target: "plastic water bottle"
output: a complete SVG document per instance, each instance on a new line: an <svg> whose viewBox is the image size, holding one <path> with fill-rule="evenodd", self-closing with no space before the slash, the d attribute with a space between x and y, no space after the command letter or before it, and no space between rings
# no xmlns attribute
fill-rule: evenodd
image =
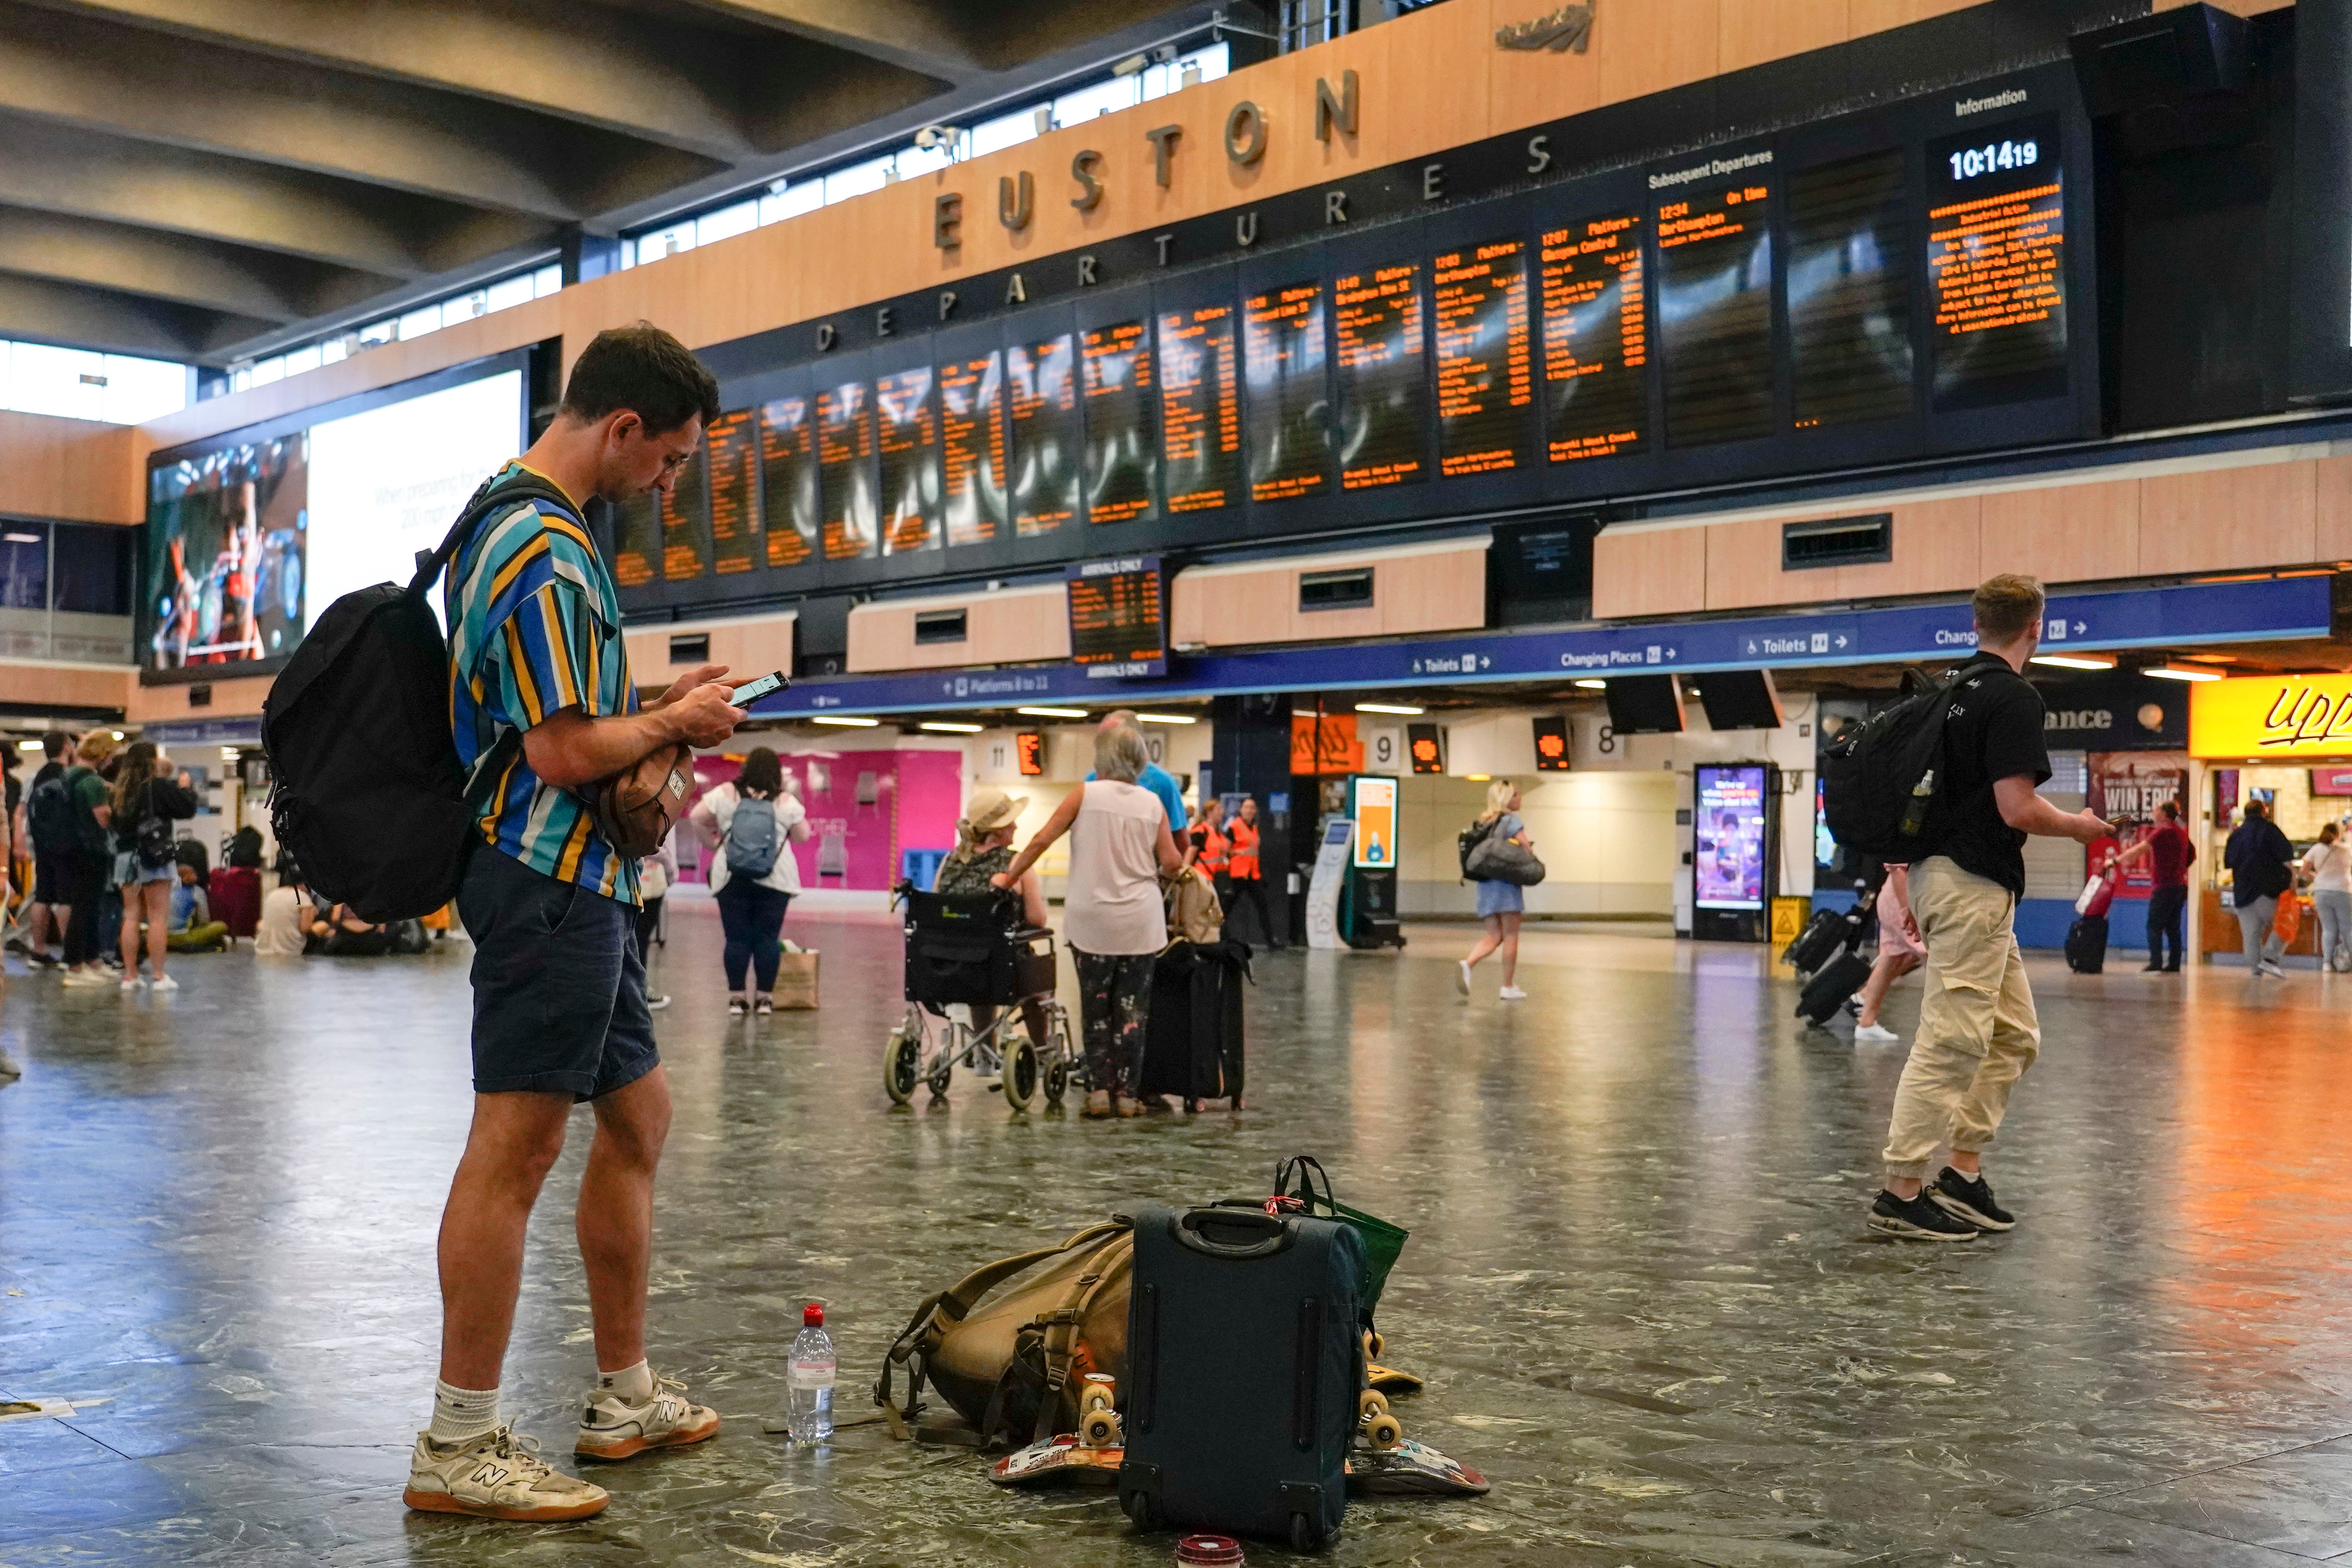
<svg viewBox="0 0 2352 1568"><path fill-rule="evenodd" d="M795 1443L813 1444L828 1440L834 1430L832 1406L837 1363L834 1344L825 1330L824 1305L813 1300L803 1307L803 1327L791 1347L788 1373L790 1436Z"/></svg>

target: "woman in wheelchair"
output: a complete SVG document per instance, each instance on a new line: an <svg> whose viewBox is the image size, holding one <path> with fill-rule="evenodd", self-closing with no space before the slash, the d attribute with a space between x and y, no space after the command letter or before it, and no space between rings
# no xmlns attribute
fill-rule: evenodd
<svg viewBox="0 0 2352 1568"><path fill-rule="evenodd" d="M968 804L966 816L958 822L958 845L940 867L933 890L950 896L983 896L996 890L992 879L1008 869L1013 858L1014 825L1025 804L993 787L976 790ZM1017 885L1024 922L1041 930L1048 925L1048 911L1039 875L1033 869L1024 873ZM1045 1015L1040 997L1024 997L1019 1004L1028 1033L1040 1052L1047 1050L1049 1043ZM973 1030L985 1035L995 1021L998 1009L992 1003L968 1004Z"/></svg>

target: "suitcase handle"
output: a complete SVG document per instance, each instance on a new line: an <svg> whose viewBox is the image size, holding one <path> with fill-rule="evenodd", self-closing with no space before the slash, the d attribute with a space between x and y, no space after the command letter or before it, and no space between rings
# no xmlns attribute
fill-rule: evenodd
<svg viewBox="0 0 2352 1568"><path fill-rule="evenodd" d="M1207 1256L1232 1260L1251 1260L1273 1256L1287 1248L1297 1237L1296 1222L1254 1211L1226 1208L1191 1210L1171 1225L1171 1236L1181 1245ZM1257 1233L1260 1240L1238 1245L1221 1242L1202 1231L1203 1221L1220 1228Z"/></svg>

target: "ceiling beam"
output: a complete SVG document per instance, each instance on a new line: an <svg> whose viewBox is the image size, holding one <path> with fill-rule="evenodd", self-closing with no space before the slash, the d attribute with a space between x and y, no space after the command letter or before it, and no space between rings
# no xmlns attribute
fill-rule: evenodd
<svg viewBox="0 0 2352 1568"><path fill-rule="evenodd" d="M720 159L739 158L750 151L740 133L741 91L760 43L687 23L664 23L599 6L530 0L403 0L397 5L352 4L350 0L31 0L32 4L183 37L217 42L285 61L327 67L510 104Z"/></svg>
<svg viewBox="0 0 2352 1568"><path fill-rule="evenodd" d="M232 342L266 329L270 323L112 293L107 290L0 272L0 338L47 342L145 357L183 360L203 356L216 342Z"/></svg>
<svg viewBox="0 0 2352 1568"><path fill-rule="evenodd" d="M120 225L15 208L0 208L0 270L69 283L79 283L269 322L284 322L360 303L395 284L394 279L310 261Z"/></svg>
<svg viewBox="0 0 2352 1568"><path fill-rule="evenodd" d="M983 49L976 46L976 34L966 19L921 0L695 0L696 4L713 13L751 21L913 71L951 81L982 69Z"/></svg>
<svg viewBox="0 0 2352 1568"><path fill-rule="evenodd" d="M559 222L587 216L583 192L613 183L616 170L632 171L638 184L658 177L677 184L720 171L720 163L478 100L362 77L266 67L249 53L0 4L0 110L91 127L142 140L276 164Z"/></svg>

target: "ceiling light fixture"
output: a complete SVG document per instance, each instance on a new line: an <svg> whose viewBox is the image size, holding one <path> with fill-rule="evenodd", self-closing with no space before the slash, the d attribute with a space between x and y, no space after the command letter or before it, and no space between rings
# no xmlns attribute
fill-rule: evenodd
<svg viewBox="0 0 2352 1568"><path fill-rule="evenodd" d="M39 740L20 741L17 744L20 751L38 751L44 749L44 742Z"/></svg>
<svg viewBox="0 0 2352 1568"><path fill-rule="evenodd" d="M1196 716L1146 712L1139 712L1136 716L1139 722L1175 725L1191 725L1199 721Z"/></svg>
<svg viewBox="0 0 2352 1568"><path fill-rule="evenodd" d="M1089 716L1086 710L1054 707L1035 706L1024 706L1015 710L1018 714L1034 717L1080 720Z"/></svg>
<svg viewBox="0 0 2352 1568"><path fill-rule="evenodd" d="M1605 690L1607 684L1605 680L1595 679L1581 679L1573 682L1575 687L1586 689Z"/></svg>
<svg viewBox="0 0 2352 1568"><path fill-rule="evenodd" d="M880 721L875 718L835 714L820 714L812 716L812 722L836 726L866 728L877 727Z"/></svg>
<svg viewBox="0 0 2352 1568"><path fill-rule="evenodd" d="M963 733L979 733L985 728L981 724L958 721L921 721L917 728L925 731Z"/></svg>
<svg viewBox="0 0 2352 1568"><path fill-rule="evenodd" d="M2203 682L2215 681L2224 679L2221 670L2188 665L2166 664L2145 667L2139 672L2145 676L2187 682Z"/></svg>
<svg viewBox="0 0 2352 1568"><path fill-rule="evenodd" d="M2039 653L2031 658L2029 663L2078 670L2109 670L2115 668L2117 661L2112 656Z"/></svg>
<svg viewBox="0 0 2352 1568"><path fill-rule="evenodd" d="M1354 705L1355 711L1405 716L1420 716L1425 712L1425 709L1419 706L1370 702L1359 702Z"/></svg>

